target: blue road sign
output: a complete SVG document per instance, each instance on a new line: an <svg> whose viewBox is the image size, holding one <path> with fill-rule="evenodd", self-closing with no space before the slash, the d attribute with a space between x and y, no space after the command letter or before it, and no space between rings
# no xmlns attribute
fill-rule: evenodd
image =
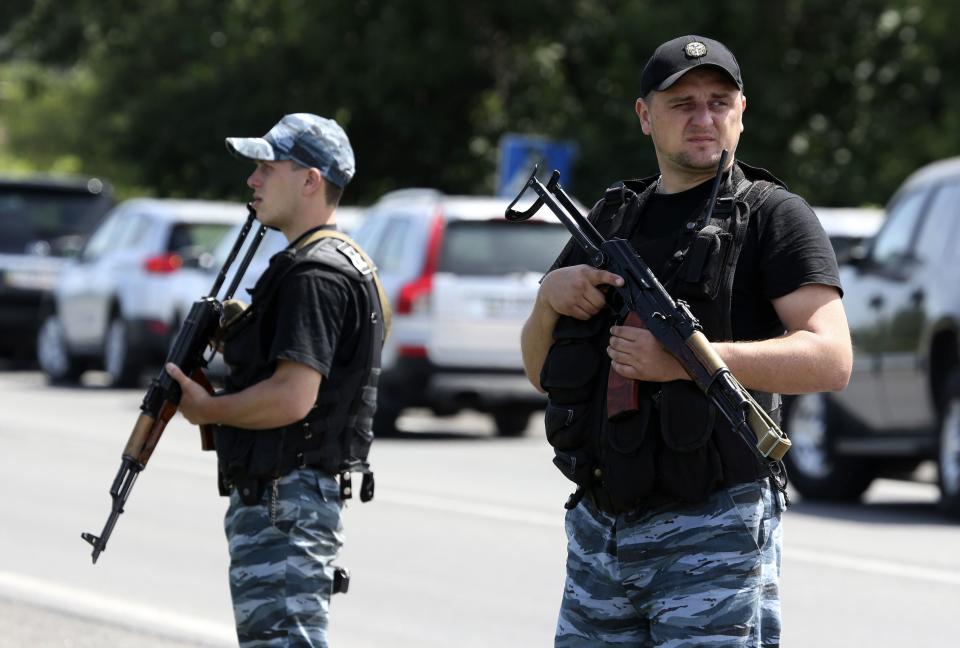
<svg viewBox="0 0 960 648"><path fill-rule="evenodd" d="M497 179L497 195L512 198L520 191L530 174L534 165L538 165L538 177L545 182L553 170L560 171L563 185L570 186L572 162L576 154L576 144L571 141L552 140L546 137L509 133L501 136L499 144L499 159Z"/></svg>

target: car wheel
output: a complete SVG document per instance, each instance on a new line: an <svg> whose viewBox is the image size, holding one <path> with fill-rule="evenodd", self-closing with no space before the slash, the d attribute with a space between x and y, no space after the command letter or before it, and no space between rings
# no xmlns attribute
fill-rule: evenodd
<svg viewBox="0 0 960 648"><path fill-rule="evenodd" d="M137 384L141 368L133 348L130 342L129 324L119 316L114 316L108 327L104 343L103 360L104 369L108 375L108 382L111 387L131 387Z"/></svg>
<svg viewBox="0 0 960 648"><path fill-rule="evenodd" d="M498 436L503 437L517 437L522 436L528 426L531 413L531 410L524 408L509 407L492 412Z"/></svg>
<svg viewBox="0 0 960 648"><path fill-rule="evenodd" d="M77 359L70 354L66 342L62 324L58 316L51 314L43 322L38 333L36 348L37 362L49 381L54 384L68 384L77 382L82 374L82 368Z"/></svg>
<svg viewBox="0 0 960 648"><path fill-rule="evenodd" d="M836 456L832 448L832 434L836 431L839 421L835 408L822 393L785 397L783 407L783 428L792 442L792 446L784 458L790 482L803 497L810 499L836 501L856 500L865 492L876 476L869 461L861 458Z"/></svg>
<svg viewBox="0 0 960 648"><path fill-rule="evenodd" d="M960 372L955 372L947 384L946 405L940 424L938 463L938 478L941 496L940 505L944 512L952 517L960 517Z"/></svg>

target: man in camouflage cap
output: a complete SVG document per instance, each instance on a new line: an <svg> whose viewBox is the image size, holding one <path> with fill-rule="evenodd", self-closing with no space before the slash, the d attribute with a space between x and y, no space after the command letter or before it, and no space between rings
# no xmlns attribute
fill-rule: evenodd
<svg viewBox="0 0 960 648"><path fill-rule="evenodd" d="M342 499L351 495L345 470L365 465L375 404L376 372L384 330L383 306L374 287L375 273L360 249L336 230L335 213L343 190L355 173L354 155L346 134L334 120L300 112L284 116L263 138L227 138L227 150L257 164L247 181L259 221L284 233L290 245L271 259L269 267L253 288L251 305L224 335L223 356L231 371L222 394L212 397L171 364L166 368L184 390L180 410L193 424L217 423L216 441L222 493L231 497L224 522L231 560L229 576L238 636L242 648L273 646L327 647L327 618L337 570L333 564L344 539L341 518Z"/></svg>

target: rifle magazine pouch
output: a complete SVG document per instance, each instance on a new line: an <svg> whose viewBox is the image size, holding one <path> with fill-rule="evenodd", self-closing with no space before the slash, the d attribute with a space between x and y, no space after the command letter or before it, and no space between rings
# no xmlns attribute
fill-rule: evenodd
<svg viewBox="0 0 960 648"><path fill-rule="evenodd" d="M731 248L733 238L731 234L714 225L708 225L697 233L685 255L684 261L678 272L676 285L677 297L683 299L716 299L724 272L724 267Z"/></svg>
<svg viewBox="0 0 960 648"><path fill-rule="evenodd" d="M591 472L592 460L585 448L575 449L576 450L564 451L555 449L553 463L567 479L581 485L589 483L591 476Z"/></svg>
<svg viewBox="0 0 960 648"><path fill-rule="evenodd" d="M605 318L597 317L585 322L564 316L559 319L554 330L554 340L545 359L540 376L541 387L549 394L550 401L555 404L586 403L593 398L594 379L601 365L603 350L598 347L594 337L605 323Z"/></svg>
<svg viewBox="0 0 960 648"><path fill-rule="evenodd" d="M544 420L547 440L556 450L569 451L581 447L586 443L591 419L590 413L593 407L590 402L559 405L549 402L546 408Z"/></svg>
<svg viewBox="0 0 960 648"><path fill-rule="evenodd" d="M674 381L663 385L661 390L660 407L661 436L664 444L658 455L658 491L685 501L702 501L722 482L724 477L720 455L712 439L718 416L717 410L694 383L687 381Z"/></svg>
<svg viewBox="0 0 960 648"><path fill-rule="evenodd" d="M653 492L657 469L654 462L654 453L652 448L656 441L655 435L646 433L650 416L651 402L647 393L641 393L641 410L630 415L607 420L605 426L607 434L602 450L604 471L602 478L607 491L618 506L626 509L649 497Z"/></svg>

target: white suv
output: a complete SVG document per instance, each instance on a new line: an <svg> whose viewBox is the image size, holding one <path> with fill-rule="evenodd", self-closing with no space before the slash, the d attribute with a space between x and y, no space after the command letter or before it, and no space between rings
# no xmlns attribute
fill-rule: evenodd
<svg viewBox="0 0 960 648"><path fill-rule="evenodd" d="M393 309L393 331L384 349L375 432L382 435L394 432L397 416L407 407L428 407L437 415L451 415L466 407L493 415L500 436L519 436L525 429L532 411L544 407L545 398L533 389L523 374L519 340L522 324L531 310L541 278L568 238L567 230L545 209L528 221L514 224L505 220L504 211L510 201L501 198L450 196L428 189L409 189L388 193L369 209L363 226L354 235L376 264Z"/></svg>
<svg viewBox="0 0 960 648"><path fill-rule="evenodd" d="M186 268L199 266L231 227L245 218L247 210L240 204L192 200L175 200L138 198L122 203L112 210L90 237L80 255L63 269L59 275L38 336L37 351L39 364L51 382L75 382L86 368L104 368L112 387L129 386L137 383L144 369L162 363L170 343L179 328L182 314L177 308L176 285Z"/></svg>

